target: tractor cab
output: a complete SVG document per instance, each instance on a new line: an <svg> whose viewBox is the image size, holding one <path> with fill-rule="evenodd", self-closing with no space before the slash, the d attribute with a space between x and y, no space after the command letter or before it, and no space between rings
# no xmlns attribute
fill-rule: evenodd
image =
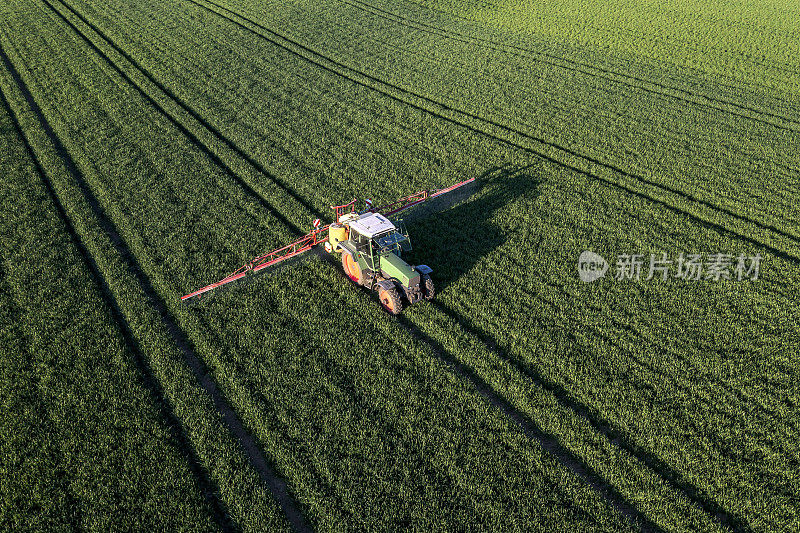
<svg viewBox="0 0 800 533"><path fill-rule="evenodd" d="M402 252L411 250L411 243L407 233L401 225L400 229L380 213L365 213L356 218L349 221L349 239L353 244L356 250L366 258L371 268L376 269L375 263L380 257L393 253L400 256Z"/></svg>

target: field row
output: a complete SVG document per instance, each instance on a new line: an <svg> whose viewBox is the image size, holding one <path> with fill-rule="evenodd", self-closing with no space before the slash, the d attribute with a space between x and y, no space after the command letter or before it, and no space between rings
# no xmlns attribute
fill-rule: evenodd
<svg viewBox="0 0 800 533"><path fill-rule="evenodd" d="M88 251L94 245L77 234L88 230L83 221L72 224L73 206L64 207L51 182L53 176L69 172L52 151L35 152L17 133L19 123L35 124L29 108L16 117L9 106L9 99L24 110L23 95L16 90L6 54L0 51L4 64L0 71L2 95L3 167L14 171L2 190L3 334L7 347L14 347L3 360L2 384L5 409L14 416L4 417L4 470L2 523L13 529L66 528L104 530L117 528L121 519L134 528L150 529L163 527L202 530L236 527L228 513L242 505L253 505L253 495L262 492L254 475L247 471L241 454L224 434L216 412L180 366L169 365L169 350L153 326L137 329L123 317L120 302L130 294L119 290L113 265L106 264L104 255ZM274 504L262 498L259 509L247 512L259 525L280 528L282 523ZM218 479L220 470L227 470L228 479Z"/></svg>
<svg viewBox="0 0 800 533"><path fill-rule="evenodd" d="M678 0L667 5L618 2L585 4L566 4L543 2L520 5L504 2L466 3L462 0L411 0L415 4L448 20L458 19L479 28L481 33L490 33L493 28L507 39L538 42L543 46L556 44L601 57L625 60L649 60L655 65L669 64L675 70L715 80L732 88L738 86L742 94L770 94L776 101L782 96L796 98L800 91L797 64L797 52L792 45L800 33L797 24L797 5L791 1L779 0L765 4L742 4L728 10L720 17L718 6L714 2L696 3Z"/></svg>

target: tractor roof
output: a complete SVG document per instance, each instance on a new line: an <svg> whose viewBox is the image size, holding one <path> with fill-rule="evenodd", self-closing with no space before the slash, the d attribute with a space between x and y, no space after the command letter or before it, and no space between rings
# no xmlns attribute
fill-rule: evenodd
<svg viewBox="0 0 800 533"><path fill-rule="evenodd" d="M378 234L395 228L395 226L384 216L378 213L368 213L360 216L358 219L350 221L349 226L358 233L370 239Z"/></svg>

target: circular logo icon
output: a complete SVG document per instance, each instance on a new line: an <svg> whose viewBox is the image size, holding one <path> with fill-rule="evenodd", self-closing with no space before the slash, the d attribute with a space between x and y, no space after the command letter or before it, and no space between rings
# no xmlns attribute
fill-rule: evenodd
<svg viewBox="0 0 800 533"><path fill-rule="evenodd" d="M609 266L605 259L601 256L591 251L586 250L581 253L578 260L578 273L581 280L587 283L592 282L605 276Z"/></svg>

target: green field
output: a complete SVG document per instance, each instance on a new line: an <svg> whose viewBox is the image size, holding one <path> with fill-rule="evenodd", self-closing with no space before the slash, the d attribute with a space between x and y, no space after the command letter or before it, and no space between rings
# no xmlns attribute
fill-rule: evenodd
<svg viewBox="0 0 800 533"><path fill-rule="evenodd" d="M800 527L800 149L800 9L796 2L601 2L410 0L6 0L0 7L0 395L0 527L4 530L234 530L797 531ZM472 195L408 219L415 261L433 267L437 298L390 317L373 294L348 282L334 258L316 253L186 306L179 297L223 276L260 254L308 233L313 219L332 220L330 205L370 196L378 205L417 191L470 179L478 179ZM619 254L724 254L761 257L759 279L580 280L576 263L585 249L614 262Z"/></svg>

